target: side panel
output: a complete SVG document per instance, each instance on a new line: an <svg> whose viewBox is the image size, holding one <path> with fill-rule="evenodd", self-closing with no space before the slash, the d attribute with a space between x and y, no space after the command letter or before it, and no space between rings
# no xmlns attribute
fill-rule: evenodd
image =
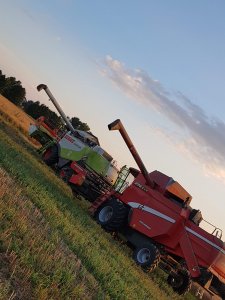
<svg viewBox="0 0 225 300"><path fill-rule="evenodd" d="M132 213L129 225L136 230L151 238L156 238L160 236L165 235L171 230L171 228L175 222L175 220L171 218L167 215L162 213L153 206L151 205L144 205L140 204L137 200L137 202L128 202L128 205L132 207Z"/></svg>
<svg viewBox="0 0 225 300"><path fill-rule="evenodd" d="M77 161L81 159L89 153L90 149L90 148L83 143L78 139L73 137L69 134L68 133L59 141L60 149L60 157L62 157L62 158L74 161Z"/></svg>
<svg viewBox="0 0 225 300"><path fill-rule="evenodd" d="M110 163L102 156L96 152L91 149L90 150L87 156L87 160L85 161L88 166L96 171L97 173L102 175L105 176L109 167Z"/></svg>
<svg viewBox="0 0 225 300"><path fill-rule="evenodd" d="M216 276L225 284L225 251L221 252L220 252L217 257L212 264L209 269L212 273Z"/></svg>
<svg viewBox="0 0 225 300"><path fill-rule="evenodd" d="M60 151L60 156L61 158L73 161L78 161L84 158L85 158L85 162L87 166L88 166L92 169L97 173L105 177L110 183L114 183L116 179L117 172L113 172L111 164L108 160L92 148L87 145L77 138L73 136L69 133L68 133L59 141Z"/></svg>
<svg viewBox="0 0 225 300"><path fill-rule="evenodd" d="M225 253L224 247L224 243L219 239L215 236L209 233L203 229L199 227L190 221L187 221L185 225L185 229L187 233L192 244L193 249L200 265L202 266L209 267L213 265L218 258L218 255L220 258L220 262L222 261L222 257L225 259L224 255ZM221 265L220 265L221 268L222 266L221 272L225 267ZM221 256L220 257L220 253L223 255Z"/></svg>

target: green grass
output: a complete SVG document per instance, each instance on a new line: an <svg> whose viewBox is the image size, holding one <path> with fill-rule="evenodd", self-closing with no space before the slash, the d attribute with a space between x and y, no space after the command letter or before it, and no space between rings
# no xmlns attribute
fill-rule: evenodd
<svg viewBox="0 0 225 300"><path fill-rule="evenodd" d="M86 270L82 265L80 261L68 248L56 233L51 229L41 213L32 203L28 198L22 195L22 190L16 186L9 177L7 173L1 171L0 176L0 184L3 188L1 194L2 200L0 203L0 215L2 222L1 231L1 251L3 255L5 267L5 279L10 275L11 289L13 287L23 295L22 299L31 299L31 295L37 299L64 299L75 298L77 299L90 298L98 292L98 285L95 279ZM18 284L21 278L22 284ZM10 285L8 281L8 290Z"/></svg>
<svg viewBox="0 0 225 300"><path fill-rule="evenodd" d="M0 298L5 299L14 293L21 293L21 299L166 299L180 299L166 284L161 271L157 270L151 274L146 274L138 267L133 262L128 248L117 241L109 234L103 231L88 214L88 202L74 199L68 186L63 182L47 167L40 160L30 145L25 142L8 126L0 124L0 164L1 168L0 179L0 185L6 187L1 189L2 195L0 202L0 216L2 225L0 231L0 265L5 271L5 277L0 282ZM186 295L181 299L196 299L190 295Z"/></svg>

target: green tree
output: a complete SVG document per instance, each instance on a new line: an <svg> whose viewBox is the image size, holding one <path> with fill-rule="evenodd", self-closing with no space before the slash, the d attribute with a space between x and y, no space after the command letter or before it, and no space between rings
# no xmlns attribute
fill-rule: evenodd
<svg viewBox="0 0 225 300"><path fill-rule="evenodd" d="M26 100L25 95L26 97L26 90L22 86L21 82L14 77L6 77L0 69L0 93L9 100L15 104L23 107L24 111L35 119L40 118L38 117L43 116L47 119L45 120L50 122L54 128L61 128L65 125L61 118L55 112L50 109L44 104L42 104L38 101ZM70 121L75 129L86 131L90 131L90 128L87 123L83 123L80 119L76 117L72 117Z"/></svg>
<svg viewBox="0 0 225 300"><path fill-rule="evenodd" d="M31 100L29 100L23 103L23 107L24 111L35 119L39 118L40 116L44 116L48 122L50 122L53 127L55 128L62 127L63 121L62 123L61 117L59 117L56 113L52 111L44 104L40 104L39 100L35 102Z"/></svg>
<svg viewBox="0 0 225 300"><path fill-rule="evenodd" d="M6 76L2 74L2 72L0 69L0 94L1 92L4 87L6 83Z"/></svg>
<svg viewBox="0 0 225 300"><path fill-rule="evenodd" d="M87 123L85 123L81 122L79 118L75 117L72 117L70 121L75 129L85 131L90 131L90 128Z"/></svg>
<svg viewBox="0 0 225 300"><path fill-rule="evenodd" d="M13 77L6 77L0 70L0 93L9 100L15 104L19 106L21 106L25 100L26 92L25 88L23 88L21 82L15 79L17 78Z"/></svg>

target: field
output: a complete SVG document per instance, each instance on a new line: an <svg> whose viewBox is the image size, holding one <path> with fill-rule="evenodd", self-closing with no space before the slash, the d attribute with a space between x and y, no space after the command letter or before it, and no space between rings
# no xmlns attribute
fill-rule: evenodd
<svg viewBox="0 0 225 300"><path fill-rule="evenodd" d="M0 231L0 299L95 299L181 299L196 299L190 294L180 297L173 293L172 289L167 285L164 273L158 269L150 274L145 273L132 261L130 251L127 246L116 240L112 236L101 229L88 213L88 202L74 198L68 186L54 174L52 170L44 165L34 149L23 137L20 126L20 131L15 128L15 123L5 121L4 116L0 116L0 218L1 222Z"/></svg>
<svg viewBox="0 0 225 300"><path fill-rule="evenodd" d="M29 125L34 122L33 118L32 118L26 114L23 110L19 108L11 102L1 95L0 96L0 112L6 116L10 116L11 120L15 123L15 125L21 128L24 132L28 132Z"/></svg>

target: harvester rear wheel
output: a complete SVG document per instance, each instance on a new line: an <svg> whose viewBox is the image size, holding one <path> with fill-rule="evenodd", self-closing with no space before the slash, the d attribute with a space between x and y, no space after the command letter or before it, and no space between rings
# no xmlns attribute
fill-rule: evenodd
<svg viewBox="0 0 225 300"><path fill-rule="evenodd" d="M167 283L172 287L174 291L180 295L183 295L189 291L191 287L192 281L190 277L190 275L187 269L178 269L175 275L171 274L169 275L167 279Z"/></svg>
<svg viewBox="0 0 225 300"><path fill-rule="evenodd" d="M146 244L136 248L133 254L133 258L137 264L141 266L145 271L150 272L154 270L158 265L160 260L160 253L158 249L154 244L150 243Z"/></svg>
<svg viewBox="0 0 225 300"><path fill-rule="evenodd" d="M51 166L58 162L58 149L56 145L52 145L54 146L50 147L43 153L42 158L45 163L49 166Z"/></svg>
<svg viewBox="0 0 225 300"><path fill-rule="evenodd" d="M96 219L99 224L106 230L109 231L117 231L125 225L127 220L128 213L128 209L122 202L117 199L113 197L106 202L97 210L96 215Z"/></svg>

